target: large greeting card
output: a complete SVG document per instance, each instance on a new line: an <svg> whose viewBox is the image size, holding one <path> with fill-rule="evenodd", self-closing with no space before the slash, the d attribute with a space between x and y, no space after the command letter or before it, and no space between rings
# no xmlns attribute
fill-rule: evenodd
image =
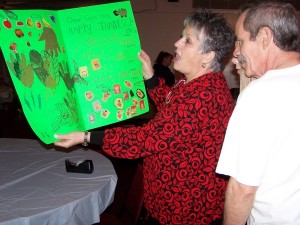
<svg viewBox="0 0 300 225"><path fill-rule="evenodd" d="M0 45L14 85L20 100L25 115L32 129L41 140L47 144L55 141L54 134L88 130L131 118L147 112L149 108L142 75L141 63L137 57L140 48L140 44L137 30L131 6L129 1L123 1L114 3L60 10L0 10Z"/></svg>

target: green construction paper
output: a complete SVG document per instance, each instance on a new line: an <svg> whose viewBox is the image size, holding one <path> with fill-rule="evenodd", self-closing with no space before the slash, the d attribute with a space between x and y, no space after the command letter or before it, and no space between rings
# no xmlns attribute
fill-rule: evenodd
<svg viewBox="0 0 300 225"><path fill-rule="evenodd" d="M141 63L136 55L140 52L140 43L130 1L123 1L114 3L60 10L0 10L0 38L2 51L25 115L31 127L37 136L46 144L55 142L54 134L62 134L74 131L84 131L114 123L140 115L149 111L149 107L142 74Z"/></svg>

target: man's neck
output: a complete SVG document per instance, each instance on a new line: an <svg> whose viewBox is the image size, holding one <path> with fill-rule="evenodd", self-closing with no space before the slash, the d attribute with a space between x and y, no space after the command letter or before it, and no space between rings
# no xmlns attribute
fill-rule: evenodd
<svg viewBox="0 0 300 225"><path fill-rule="evenodd" d="M300 53L296 52L289 52L281 51L277 54L273 55L273 65L270 67L273 67L273 69L282 69L292 67L297 65L300 64Z"/></svg>
<svg viewBox="0 0 300 225"><path fill-rule="evenodd" d="M283 55L284 53L284 57L283 59L279 61L278 68L286 68L298 65L299 63L300 65L300 53L296 52L284 52Z"/></svg>

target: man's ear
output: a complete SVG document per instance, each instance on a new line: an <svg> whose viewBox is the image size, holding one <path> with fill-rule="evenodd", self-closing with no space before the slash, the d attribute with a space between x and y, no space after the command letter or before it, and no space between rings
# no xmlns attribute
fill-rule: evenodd
<svg viewBox="0 0 300 225"><path fill-rule="evenodd" d="M263 49L267 48L270 44L271 43L273 43L273 34L271 29L267 27L264 27L260 28L257 38L261 41Z"/></svg>

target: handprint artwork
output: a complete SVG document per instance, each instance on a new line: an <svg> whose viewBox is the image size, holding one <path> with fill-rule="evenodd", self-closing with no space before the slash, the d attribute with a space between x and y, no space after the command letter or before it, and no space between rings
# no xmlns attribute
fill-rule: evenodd
<svg viewBox="0 0 300 225"><path fill-rule="evenodd" d="M129 1L113 3L60 10L45 10L41 9L29 10L0 10L0 45L15 88L20 100L24 114L34 132L45 143L52 143L56 141L54 134L75 131L82 131L103 126L146 113L149 109L147 102L147 97L140 99L136 93L146 93L142 75L141 64L136 54L140 51L140 44L131 6ZM115 105L116 99L123 104ZM143 100L143 103L136 102Z"/></svg>

